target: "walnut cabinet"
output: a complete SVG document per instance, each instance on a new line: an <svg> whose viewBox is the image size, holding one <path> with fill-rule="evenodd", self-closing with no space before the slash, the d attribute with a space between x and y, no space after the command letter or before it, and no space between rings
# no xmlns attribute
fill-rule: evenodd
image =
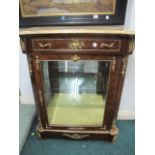
<svg viewBox="0 0 155 155"><path fill-rule="evenodd" d="M86 28L70 27L50 27L52 28L42 27L41 29L35 28L20 29L20 40L22 52L26 54L28 59L29 70L33 88L38 115L38 123L36 130L38 135L41 139L52 137L78 139L101 139L111 141L115 141L118 135L119 130L116 126L116 123L120 100L128 61L128 56L134 51L134 33L129 31L121 30L113 30L109 29L85 27Z"/></svg>

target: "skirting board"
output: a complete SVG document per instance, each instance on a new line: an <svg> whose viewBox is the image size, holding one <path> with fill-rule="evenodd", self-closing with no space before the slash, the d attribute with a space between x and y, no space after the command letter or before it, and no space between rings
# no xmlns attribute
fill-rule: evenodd
<svg viewBox="0 0 155 155"><path fill-rule="evenodd" d="M118 119L121 120L134 120L135 118L135 112L133 111L119 111L118 115ZM31 97L20 96L20 103L23 104L36 104L34 103L34 99L35 98Z"/></svg>

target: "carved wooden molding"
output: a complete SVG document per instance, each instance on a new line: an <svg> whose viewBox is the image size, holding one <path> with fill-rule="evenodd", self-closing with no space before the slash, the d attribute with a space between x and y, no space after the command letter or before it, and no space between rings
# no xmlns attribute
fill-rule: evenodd
<svg viewBox="0 0 155 155"><path fill-rule="evenodd" d="M64 134L62 135L72 139L82 139L90 136L88 135L90 134L86 134L82 135L84 134L80 134L74 133L76 134Z"/></svg>

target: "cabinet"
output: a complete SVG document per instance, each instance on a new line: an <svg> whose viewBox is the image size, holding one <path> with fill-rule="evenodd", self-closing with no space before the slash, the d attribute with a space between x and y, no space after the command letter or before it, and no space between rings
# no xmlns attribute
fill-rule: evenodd
<svg viewBox="0 0 155 155"><path fill-rule="evenodd" d="M134 51L134 32L122 30L117 30L89 27L44 27L40 28L32 28L20 29L20 40L22 51L27 55L30 73L38 114L38 123L36 130L40 138L58 137L62 137L74 139L101 139L111 141L115 141L119 131L116 125L117 116L126 69L127 68L128 56Z"/></svg>

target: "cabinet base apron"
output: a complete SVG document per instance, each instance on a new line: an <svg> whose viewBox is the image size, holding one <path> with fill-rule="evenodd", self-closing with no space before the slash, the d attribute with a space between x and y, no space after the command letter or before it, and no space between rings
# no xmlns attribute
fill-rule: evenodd
<svg viewBox="0 0 155 155"><path fill-rule="evenodd" d="M40 139L53 138L66 138L75 140L88 139L99 139L112 142L114 143L117 139L119 133L119 129L114 124L111 129L111 130L100 129L96 130L77 130L59 129L46 128L46 129L43 128L40 123L39 123L36 128L36 131L37 135Z"/></svg>

